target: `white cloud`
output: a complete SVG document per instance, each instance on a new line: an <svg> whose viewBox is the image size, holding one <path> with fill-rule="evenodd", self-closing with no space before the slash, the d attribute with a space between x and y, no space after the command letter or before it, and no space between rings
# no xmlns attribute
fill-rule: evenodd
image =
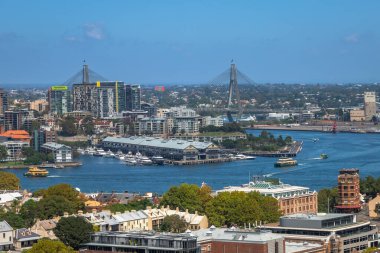
<svg viewBox="0 0 380 253"><path fill-rule="evenodd" d="M354 34L351 34L345 37L344 40L349 43L358 43L360 39L359 40L359 35L356 33L352 33Z"/></svg>
<svg viewBox="0 0 380 253"><path fill-rule="evenodd" d="M101 25L92 23L93 24L85 24L83 27L85 36L92 39L99 40L103 40L105 37L105 35L103 27Z"/></svg>

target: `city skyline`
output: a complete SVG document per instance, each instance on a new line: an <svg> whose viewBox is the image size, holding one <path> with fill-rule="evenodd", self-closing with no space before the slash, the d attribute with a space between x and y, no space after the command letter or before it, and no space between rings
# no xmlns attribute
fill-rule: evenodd
<svg viewBox="0 0 380 253"><path fill-rule="evenodd" d="M284 3L280 1L241 1L237 3L232 1L138 1L113 1L111 5L101 1L58 2L0 1L0 21L3 25L0 29L0 85L15 84L61 84L80 69L84 58L92 69L111 80L119 80L128 83L155 84L178 84L207 83L227 68L232 58L241 70L257 83L371 83L380 81L377 64L380 54L378 48L380 35L376 28L378 23L376 11L380 5L377 1L368 1L364 4L346 0L344 7L337 1L294 1Z"/></svg>

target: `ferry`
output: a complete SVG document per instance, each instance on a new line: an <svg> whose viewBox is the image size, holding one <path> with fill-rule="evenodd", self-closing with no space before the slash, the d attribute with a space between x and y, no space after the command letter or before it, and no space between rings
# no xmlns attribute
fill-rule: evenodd
<svg viewBox="0 0 380 253"><path fill-rule="evenodd" d="M24 176L33 177L47 177L49 173L46 169L40 169L37 167L30 167L28 171L29 172L24 173Z"/></svg>
<svg viewBox="0 0 380 253"><path fill-rule="evenodd" d="M326 154L321 154L320 157L322 159L327 159L328 157L328 155Z"/></svg>
<svg viewBox="0 0 380 253"><path fill-rule="evenodd" d="M277 167L284 167L297 166L298 164L297 160L295 160L291 158L280 158L275 162L274 166Z"/></svg>

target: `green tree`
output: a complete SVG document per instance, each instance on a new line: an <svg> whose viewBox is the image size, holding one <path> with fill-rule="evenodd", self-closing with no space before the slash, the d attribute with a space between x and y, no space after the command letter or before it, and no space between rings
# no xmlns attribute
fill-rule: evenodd
<svg viewBox="0 0 380 253"><path fill-rule="evenodd" d="M337 205L338 194L338 190L337 188L334 188L330 189L321 189L318 193L318 211L321 212L331 212L334 210L336 203Z"/></svg>
<svg viewBox="0 0 380 253"><path fill-rule="evenodd" d="M20 187L20 181L18 177L15 174L6 172L1 172L0 170L0 190L18 190Z"/></svg>
<svg viewBox="0 0 380 253"><path fill-rule="evenodd" d="M197 185L191 184L182 184L179 186L174 186L169 189L163 196L161 203L161 205L167 206L168 205L173 209L178 208L183 211L187 209L192 213L196 211L201 212L199 213L204 213L204 206L201 199L200 195L200 189Z"/></svg>
<svg viewBox="0 0 380 253"><path fill-rule="evenodd" d="M361 180L360 185L360 191L361 193L366 195L368 199L369 198L372 197L372 198L376 197L377 193L380 193L380 177L378 178L377 179L371 176L367 176L366 178Z"/></svg>
<svg viewBox="0 0 380 253"><path fill-rule="evenodd" d="M59 241L54 241L47 239L41 239L35 244L34 244L32 248L26 251L28 253L76 253L76 251L72 249L73 248L67 246L63 243Z"/></svg>
<svg viewBox="0 0 380 253"><path fill-rule="evenodd" d="M160 230L162 231L176 233L182 233L186 231L187 227L186 221L183 219L181 219L179 215L169 215L171 216L166 216L163 220L162 225L161 223Z"/></svg>
<svg viewBox="0 0 380 253"><path fill-rule="evenodd" d="M210 224L217 226L221 226L225 225L230 226L236 224L240 226L250 223L254 224L256 221L271 222L277 221L281 215L277 202L274 198L263 196L256 192L244 193L246 192L221 192L207 204L206 210L206 214L209 219Z"/></svg>
<svg viewBox="0 0 380 253"><path fill-rule="evenodd" d="M57 224L56 228L54 230L55 235L64 243L77 250L81 244L88 243L90 240L90 236L93 232L93 227L90 223L86 222L84 218L80 217L75 217L71 216L66 218L61 218Z"/></svg>
<svg viewBox="0 0 380 253"><path fill-rule="evenodd" d="M22 216L11 211L7 211L9 212L1 212L0 215L0 220L5 220L13 229L17 229L25 227L25 221L22 217Z"/></svg>
<svg viewBox="0 0 380 253"><path fill-rule="evenodd" d="M8 153L6 147L2 145L0 145L0 161L4 161L8 156Z"/></svg>
<svg viewBox="0 0 380 253"><path fill-rule="evenodd" d="M93 121L93 118L91 116L87 116L83 119L82 123L82 127L84 134L89 135L93 135L95 133L95 129Z"/></svg>
<svg viewBox="0 0 380 253"><path fill-rule="evenodd" d="M66 117L61 121L61 125L62 129L61 134L63 136L75 136L77 133L77 129L75 125L75 119L72 117Z"/></svg>
<svg viewBox="0 0 380 253"><path fill-rule="evenodd" d="M379 248L375 247L372 247L368 248L361 252L364 253L376 253L380 252Z"/></svg>
<svg viewBox="0 0 380 253"><path fill-rule="evenodd" d="M36 220L37 216L37 202L35 202L35 201L31 199L27 201L21 206L20 212L19 212L22 218L24 219L25 223L25 227L29 228L29 227L33 226Z"/></svg>
<svg viewBox="0 0 380 253"><path fill-rule="evenodd" d="M64 212L73 213L77 211L76 204L68 200L62 196L47 196L40 200L37 205L37 218L42 219L50 219L56 216L63 216Z"/></svg>

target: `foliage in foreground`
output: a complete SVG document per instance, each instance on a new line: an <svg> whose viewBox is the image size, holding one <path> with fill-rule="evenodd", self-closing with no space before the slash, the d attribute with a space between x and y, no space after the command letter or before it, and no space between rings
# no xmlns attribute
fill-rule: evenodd
<svg viewBox="0 0 380 253"><path fill-rule="evenodd" d="M20 187L20 181L16 175L12 173L4 172L0 171L0 190L18 190Z"/></svg>
<svg viewBox="0 0 380 253"><path fill-rule="evenodd" d="M24 251L27 253L76 253L76 251L72 249L73 248L67 246L63 243L59 241L55 241L47 239L40 239L36 244L35 243L31 249Z"/></svg>
<svg viewBox="0 0 380 253"><path fill-rule="evenodd" d="M56 228L54 228L54 233L64 244L69 246L75 249L79 249L80 245L86 243L90 242L90 236L93 231L93 226L89 223L85 221L83 217L77 217L72 216L68 217L62 217L57 224Z"/></svg>
<svg viewBox="0 0 380 253"><path fill-rule="evenodd" d="M172 208L178 207L181 211L185 211L187 208L191 213L196 211L207 215L210 224L217 226L230 225L236 224L240 226L250 223L255 223L256 221L271 222L277 221L281 215L278 205L277 200L272 197L267 196L263 196L256 192L247 193L241 192L223 192L214 197L211 196L211 190L209 186L198 187L197 185L181 184L183 185L171 187L164 195L161 204L164 205L168 205Z"/></svg>

